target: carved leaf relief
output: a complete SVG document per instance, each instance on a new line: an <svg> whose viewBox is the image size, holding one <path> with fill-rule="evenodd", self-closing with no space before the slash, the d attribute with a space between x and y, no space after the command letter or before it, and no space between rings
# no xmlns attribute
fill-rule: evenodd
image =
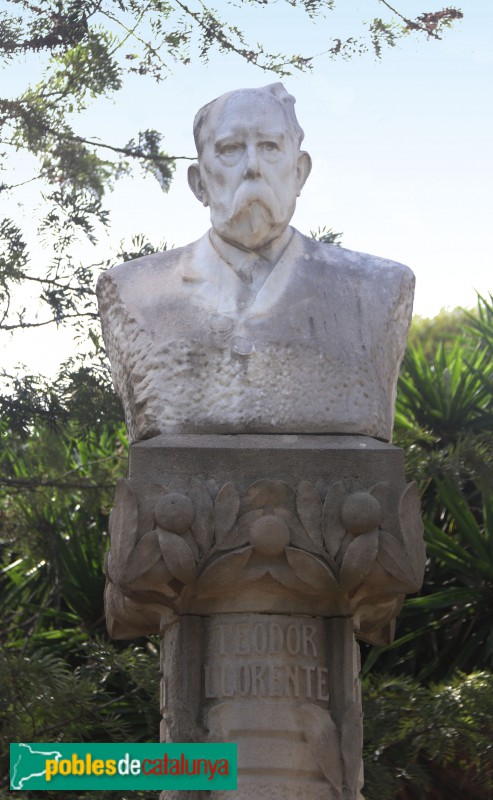
<svg viewBox="0 0 493 800"><path fill-rule="evenodd" d="M355 628L359 628L360 634L365 640L378 645L386 646L392 643L395 627L395 618L399 613L404 599L404 595L397 595L395 599L386 604L381 603L375 604L373 597L368 598L370 604L361 606L354 618L355 622Z"/></svg>
<svg viewBox="0 0 493 800"><path fill-rule="evenodd" d="M159 632L159 617L162 611L147 605L144 612L139 606L123 594L122 590L117 586L111 583L107 583L105 591L105 603L106 619L109 633L112 638L119 639L132 638L138 636L147 635Z"/></svg>
<svg viewBox="0 0 493 800"><path fill-rule="evenodd" d="M243 550L227 554L220 557L205 569L203 573L199 578L196 585L196 590L199 595L206 595L215 594L225 589L234 589L238 578L243 568L251 556L253 549L252 547L248 547Z"/></svg>
<svg viewBox="0 0 493 800"><path fill-rule="evenodd" d="M335 558L339 549L345 534L345 529L340 518L340 511L343 501L346 496L346 492L343 483L339 481L329 488L323 506L322 514L323 534L323 538L326 549L331 556Z"/></svg>
<svg viewBox="0 0 493 800"><path fill-rule="evenodd" d="M105 590L105 607L106 619L109 632L112 638L124 638L127 634L129 638L135 635L141 635L141 630L143 626L143 622L142 615L139 611L132 607L128 600L119 587L111 583L107 583Z"/></svg>
<svg viewBox="0 0 493 800"><path fill-rule="evenodd" d="M157 529L157 534L160 550L164 561L173 575L183 583L190 583L194 581L196 574L195 560L188 544L179 536L170 532Z"/></svg>
<svg viewBox="0 0 493 800"><path fill-rule="evenodd" d="M202 553L206 553L210 549L212 542L214 526L213 521L213 505L211 497L207 489L201 482L193 477L190 483L189 495L195 507L195 517L191 527L196 540Z"/></svg>
<svg viewBox="0 0 493 800"><path fill-rule="evenodd" d="M156 531L149 531L141 538L131 553L128 559L124 575L124 583L130 583L142 575L154 565L161 557L161 550L159 544L158 536Z"/></svg>
<svg viewBox="0 0 493 800"><path fill-rule="evenodd" d="M315 545L308 535L296 514L283 508L275 508L274 512L275 516L279 517L285 522L289 529L290 533L290 542L296 546L306 550L314 550L319 553L323 551L320 545Z"/></svg>
<svg viewBox="0 0 493 800"><path fill-rule="evenodd" d="M318 591L331 595L336 595L338 591L338 585L336 579L328 567L317 557L309 553L290 547L286 547L286 556L289 563L296 575L303 581Z"/></svg>
<svg viewBox="0 0 493 800"><path fill-rule="evenodd" d="M297 511L304 528L314 545L322 546L322 504L318 492L312 484L306 481L302 481L298 486L296 499Z"/></svg>
<svg viewBox="0 0 493 800"><path fill-rule="evenodd" d="M166 490L163 485L151 482L136 481L132 478L131 483L134 492L138 498L139 508L139 531L148 531L155 527L155 514L156 506Z"/></svg>
<svg viewBox="0 0 493 800"><path fill-rule="evenodd" d="M154 516L157 526L165 530L168 530L176 534L181 535L185 534L190 528L195 517L195 510L191 500L186 494L175 492L168 492L161 496L156 503Z"/></svg>
<svg viewBox="0 0 493 800"><path fill-rule="evenodd" d="M391 511L389 494L390 486L389 481L380 481L371 488L370 493L380 504L382 511L381 528L388 530L392 530L395 523L395 520Z"/></svg>
<svg viewBox="0 0 493 800"><path fill-rule="evenodd" d="M392 535L385 531L381 531L379 535L380 542L379 546L378 561L385 570L404 584L409 584L412 577L409 573L407 555L403 547Z"/></svg>
<svg viewBox="0 0 493 800"><path fill-rule="evenodd" d="M366 631L387 623L394 610L396 592L414 591L421 583L425 559L417 484L406 486L398 505L396 496L402 485L383 481L368 489L350 490L342 480L330 486L323 503L314 484L302 480L295 490L281 480L258 480L241 493L231 480L221 487L214 501L206 485L193 477L186 485L164 487L153 484L150 496L133 481L123 480L118 482L111 524L112 544L107 566L109 578L129 592L159 592L168 606L181 595L182 585L196 584L195 598L235 592L238 586L257 581L268 575L295 593L324 597L334 611L354 613ZM381 531L386 519L393 524ZM142 527L144 518L150 523L149 528ZM138 540L138 530L148 531ZM197 569L203 572L197 580Z"/></svg>
<svg viewBox="0 0 493 800"><path fill-rule="evenodd" d="M255 520L259 519L263 514L262 509L258 509L249 512L239 517L233 529L227 538L223 539L223 541L220 545L216 545L218 550L229 550L246 545L249 541L249 536L251 527Z"/></svg>
<svg viewBox="0 0 493 800"><path fill-rule="evenodd" d="M161 594L166 596L175 598L177 594L169 583L174 576L161 557L148 571L132 582L131 587L132 591L157 591Z"/></svg>
<svg viewBox="0 0 493 800"><path fill-rule="evenodd" d="M359 586L359 585L370 572L376 559L378 551L378 530L356 537L348 548L344 557L341 568L340 577L340 587L343 592L350 593Z"/></svg>
<svg viewBox="0 0 493 800"><path fill-rule="evenodd" d="M252 484L242 495L241 499L240 512L243 514L258 509L269 507L282 507L295 511L295 494L292 488L285 482L278 480L272 480L262 479Z"/></svg>
<svg viewBox="0 0 493 800"><path fill-rule="evenodd" d="M249 567L249 576L256 579L261 577L268 572L275 580L287 588L305 594L316 596L320 594L320 590L309 584L306 579L302 579L295 574L292 568L286 564L278 564L267 568L264 563L261 567Z"/></svg>
<svg viewBox="0 0 493 800"><path fill-rule="evenodd" d="M233 483L229 482L222 487L218 493L214 504L216 545L220 546L231 531L235 523L238 514L240 503L240 499L238 491Z"/></svg>

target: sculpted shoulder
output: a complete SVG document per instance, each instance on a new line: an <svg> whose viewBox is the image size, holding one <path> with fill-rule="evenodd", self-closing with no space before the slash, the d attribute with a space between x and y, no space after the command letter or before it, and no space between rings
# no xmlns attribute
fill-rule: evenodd
<svg viewBox="0 0 493 800"><path fill-rule="evenodd" d="M161 287L164 283L171 286L180 274L182 261L194 252L196 242L183 247L159 252L119 264L109 269L100 276L97 283L97 293L100 303L106 292L116 288L121 292L135 298L155 292L157 287Z"/></svg>
<svg viewBox="0 0 493 800"><path fill-rule="evenodd" d="M414 274L409 267L401 263L370 254L351 250L340 246L322 243L307 237L297 231L297 233L302 245L305 259L311 263L318 262L336 271L336 275L342 279L349 278L386 285L388 289L397 287L406 288L413 293L415 280Z"/></svg>

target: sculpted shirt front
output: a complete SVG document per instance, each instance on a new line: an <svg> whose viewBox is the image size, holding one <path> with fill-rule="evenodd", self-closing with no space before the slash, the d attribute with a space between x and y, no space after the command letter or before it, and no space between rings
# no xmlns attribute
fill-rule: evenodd
<svg viewBox="0 0 493 800"><path fill-rule="evenodd" d="M123 263L102 274L97 286L104 339L111 363L116 390L122 399L131 441L145 439L163 433L319 433L362 434L390 441L397 379L411 319L414 276L403 264L313 241L289 227L275 244L260 255L240 252L211 232L188 246Z"/></svg>

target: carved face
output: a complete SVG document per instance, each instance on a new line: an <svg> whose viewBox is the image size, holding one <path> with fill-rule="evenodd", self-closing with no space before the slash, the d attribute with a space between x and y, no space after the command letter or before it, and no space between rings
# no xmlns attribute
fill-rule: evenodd
<svg viewBox="0 0 493 800"><path fill-rule="evenodd" d="M275 99L253 91L235 94L225 102L213 108L201 133L203 144L199 165L190 168L189 180L193 191L205 206L211 206L211 224L221 236L233 243L249 249L261 248L279 236L287 226L295 210L296 200L309 173L311 164L307 153L300 152L295 139L296 133L288 129L288 123L281 105Z"/></svg>

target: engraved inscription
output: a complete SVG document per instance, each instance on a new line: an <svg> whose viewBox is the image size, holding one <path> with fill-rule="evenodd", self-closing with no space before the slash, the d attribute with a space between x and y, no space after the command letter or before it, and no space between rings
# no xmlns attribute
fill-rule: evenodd
<svg viewBox="0 0 493 800"><path fill-rule="evenodd" d="M205 698L211 698L244 697L248 696L259 697L300 697L319 700L328 701L328 671L327 667L303 666L264 665L257 663L242 665L223 665L217 669L213 669L209 665L205 666Z"/></svg>
<svg viewBox="0 0 493 800"><path fill-rule="evenodd" d="M217 624L214 630L218 638L219 651L222 656L239 655L275 655L281 652L285 648L288 654L292 656L300 655L318 657L318 651L314 639L316 627L307 623L298 624L292 623L285 630L277 623L273 622L267 623L260 622L252 623L246 622L241 623ZM234 644L231 649L231 640Z"/></svg>
<svg viewBox="0 0 493 800"><path fill-rule="evenodd" d="M204 694L206 699L216 699L240 697L269 698L299 698L325 702L329 701L328 678L328 667L324 665L320 640L321 630L315 623L292 619L288 622L262 621L257 618L251 621L231 622L211 621L209 644L209 657L204 668Z"/></svg>

